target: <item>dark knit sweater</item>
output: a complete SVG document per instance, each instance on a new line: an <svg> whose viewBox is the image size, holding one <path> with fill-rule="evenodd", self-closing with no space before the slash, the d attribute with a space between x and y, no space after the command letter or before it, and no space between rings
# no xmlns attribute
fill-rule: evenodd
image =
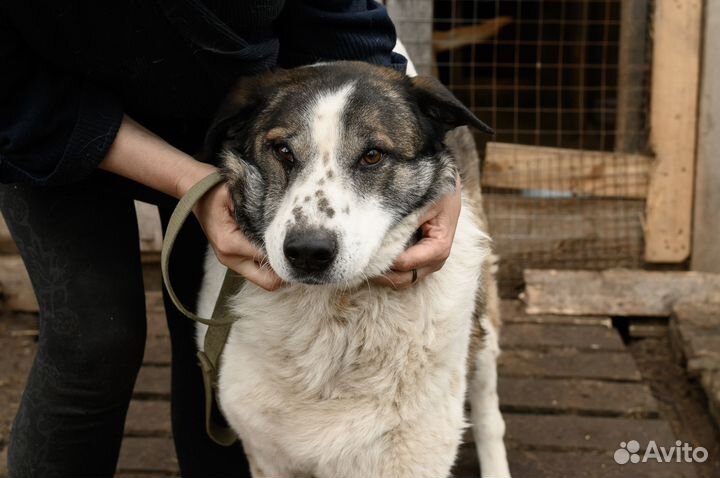
<svg viewBox="0 0 720 478"><path fill-rule="evenodd" d="M323 60L356 59L404 70L405 59L391 52L396 34L384 8L371 0L232 0L166 0L80 1L0 0L0 183L20 182L41 185L66 184L86 177L102 161L114 139L124 112L185 152L194 153L201 149L204 132L224 95L237 78L279 67L291 67Z"/></svg>

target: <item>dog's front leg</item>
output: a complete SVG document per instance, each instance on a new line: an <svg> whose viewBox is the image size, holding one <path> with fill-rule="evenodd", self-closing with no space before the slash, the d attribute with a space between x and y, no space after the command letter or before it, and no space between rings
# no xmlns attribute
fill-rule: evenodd
<svg viewBox="0 0 720 478"><path fill-rule="evenodd" d="M479 350L474 358L476 367L470 383L470 395L473 430L483 478L502 478L510 476L504 442L505 424L499 408L499 400L497 392L497 358L499 354L499 348L497 332L487 319L483 319L481 323L485 332L483 347Z"/></svg>

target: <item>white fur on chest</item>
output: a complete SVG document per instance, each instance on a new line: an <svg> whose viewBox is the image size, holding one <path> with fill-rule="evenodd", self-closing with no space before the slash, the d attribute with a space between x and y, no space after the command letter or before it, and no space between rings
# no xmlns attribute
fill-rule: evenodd
<svg viewBox="0 0 720 478"><path fill-rule="evenodd" d="M241 319L234 324L221 362L218 399L226 416L256 460L274 456L275 463L263 463L277 472L302 472L316 475L367 476L381 472L376 466L393 467L387 454L410 453L428 476L447 475L464 426L463 411L468 340L481 265L488 251L486 239L465 207L459 223L451 255L442 269L413 287L402 292L370 284L348 293L321 286L294 285L269 293L247 284L233 301ZM200 315L210 314L225 269L215 262L209 266L200 302ZM386 469L387 474L402 476L403 470Z"/></svg>

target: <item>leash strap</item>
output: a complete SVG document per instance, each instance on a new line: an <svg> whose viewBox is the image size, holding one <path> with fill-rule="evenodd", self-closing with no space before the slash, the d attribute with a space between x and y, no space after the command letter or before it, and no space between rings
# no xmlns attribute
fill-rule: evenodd
<svg viewBox="0 0 720 478"><path fill-rule="evenodd" d="M196 203L208 192L224 180L219 172L214 172L193 186L178 203L168 223L161 253L161 267L163 279L168 294L176 308L184 315L194 321L207 325L203 350L197 354L202 372L205 396L205 414L206 430L211 439L222 446L230 446L239 438L231 428L219 424L212 418L212 411L215 400L214 391L217 381L219 362L234 319L229 309L228 298L240 288L245 280L241 277L227 270L211 319L202 318L187 309L181 302L175 293L170 280L169 269L169 261L174 244L181 229Z"/></svg>
<svg viewBox="0 0 720 478"><path fill-rule="evenodd" d="M177 237L186 219L190 215L195 204L209 191L224 180L217 170L194 185L183 198L181 198L171 216L165 233L161 255L161 268L164 284L173 303L182 314L194 321L210 326L233 323L233 319L229 317L217 318L213 320L202 318L187 309L180 301L176 295L169 278L169 259Z"/></svg>

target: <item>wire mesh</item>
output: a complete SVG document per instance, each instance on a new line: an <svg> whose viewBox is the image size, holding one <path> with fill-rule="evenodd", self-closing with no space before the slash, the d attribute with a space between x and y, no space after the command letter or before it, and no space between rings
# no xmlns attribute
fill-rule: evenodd
<svg viewBox="0 0 720 478"><path fill-rule="evenodd" d="M485 154L482 173L485 203L490 229L501 259L500 280L505 292L521 284L523 268L566 268L595 269L642 266L644 199L648 183L647 132L650 0L434 0L432 15L432 46L428 64L418 66L437 75L476 115L496 128L495 144L484 145L485 139L478 137L481 157ZM429 20L407 14L403 21L420 25Z"/></svg>

